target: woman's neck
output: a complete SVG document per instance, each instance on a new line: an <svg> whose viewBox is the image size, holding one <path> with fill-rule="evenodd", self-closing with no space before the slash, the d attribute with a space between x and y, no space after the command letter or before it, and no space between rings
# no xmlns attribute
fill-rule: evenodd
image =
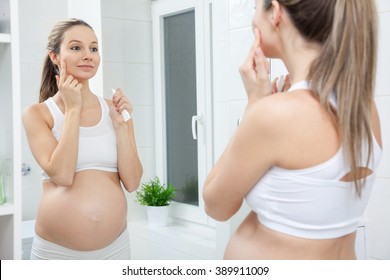
<svg viewBox="0 0 390 280"><path fill-rule="evenodd" d="M320 52L321 48L320 44L314 43L308 43L299 33L295 28L292 31L290 27L290 30L284 30L281 35L281 42L282 46L281 57L290 75L293 84L294 83L308 79L308 76L312 62L317 58Z"/></svg>

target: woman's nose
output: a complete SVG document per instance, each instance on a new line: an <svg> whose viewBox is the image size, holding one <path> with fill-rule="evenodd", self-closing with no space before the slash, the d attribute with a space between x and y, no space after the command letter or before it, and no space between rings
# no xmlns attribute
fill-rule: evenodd
<svg viewBox="0 0 390 280"><path fill-rule="evenodd" d="M90 50L86 50L83 55L83 60L88 61L92 60L92 52Z"/></svg>

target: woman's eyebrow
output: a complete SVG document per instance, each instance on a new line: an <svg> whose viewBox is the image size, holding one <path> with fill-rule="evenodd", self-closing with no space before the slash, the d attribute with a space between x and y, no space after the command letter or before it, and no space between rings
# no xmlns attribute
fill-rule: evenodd
<svg viewBox="0 0 390 280"><path fill-rule="evenodd" d="M68 44L75 43L83 43L80 41L75 39L70 41L69 40ZM89 44L98 44L97 41L93 41Z"/></svg>

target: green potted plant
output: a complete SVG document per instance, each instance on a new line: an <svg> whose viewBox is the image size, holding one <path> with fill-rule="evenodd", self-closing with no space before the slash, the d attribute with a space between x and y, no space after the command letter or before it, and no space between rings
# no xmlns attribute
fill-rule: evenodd
<svg viewBox="0 0 390 280"><path fill-rule="evenodd" d="M166 226L168 222L168 214L170 202L172 201L175 196L175 189L173 185L169 184L166 186L160 182L160 180L157 176L153 179L152 179L147 182L142 184L140 190L136 191L136 201L142 205L147 206L148 223L150 227L159 227Z"/></svg>

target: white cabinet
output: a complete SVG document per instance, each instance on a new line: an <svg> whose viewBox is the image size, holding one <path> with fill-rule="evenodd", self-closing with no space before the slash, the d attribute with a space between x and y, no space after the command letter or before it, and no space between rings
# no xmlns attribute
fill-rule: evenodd
<svg viewBox="0 0 390 280"><path fill-rule="evenodd" d="M6 202L0 206L0 259L20 259L21 255L21 240L20 236L21 218L21 153L20 149L21 129L20 106L20 76L19 72L20 68L19 58L18 11L18 1L12 0L0 0L0 171L3 176L5 192Z"/></svg>

